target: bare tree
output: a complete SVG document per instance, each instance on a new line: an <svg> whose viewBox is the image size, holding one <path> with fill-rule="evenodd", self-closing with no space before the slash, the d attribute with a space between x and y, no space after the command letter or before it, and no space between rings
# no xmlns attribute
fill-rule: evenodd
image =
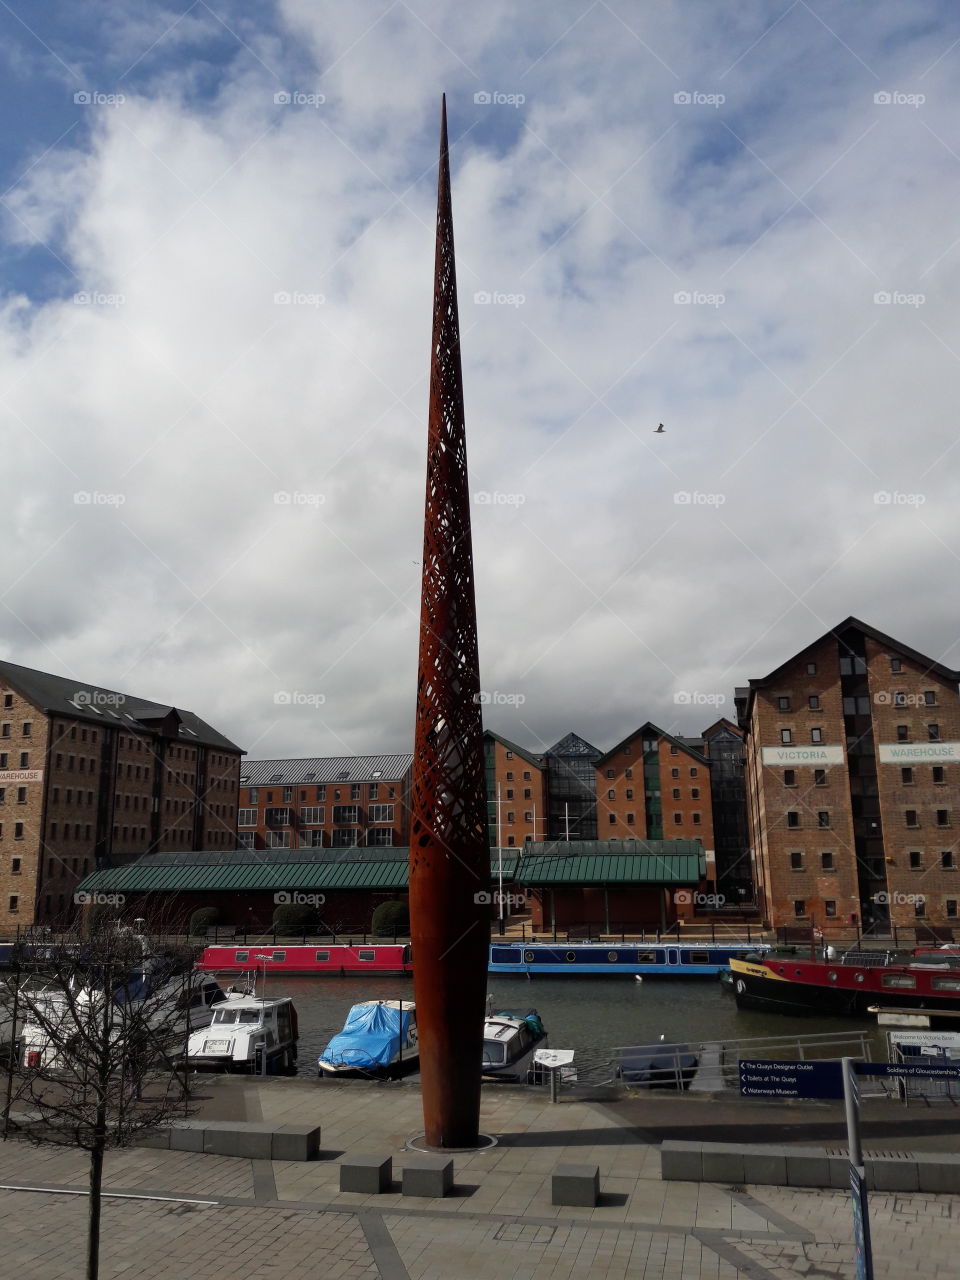
<svg viewBox="0 0 960 1280"><path fill-rule="evenodd" d="M130 1145L141 1132L161 1127L189 1105L185 1074L174 1066L185 1050L193 982L188 958L152 954L144 936L112 923L88 936L59 936L41 948L23 949L6 980L0 1000L20 1015L21 1027L17 1052L10 1054L2 1135L15 1134L37 1143L75 1146L89 1152L89 1217L86 1280L98 1280L103 1168L106 1149Z"/></svg>

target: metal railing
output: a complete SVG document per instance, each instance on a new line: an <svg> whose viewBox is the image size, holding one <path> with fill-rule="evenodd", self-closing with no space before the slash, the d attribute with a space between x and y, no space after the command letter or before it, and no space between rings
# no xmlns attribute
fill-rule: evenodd
<svg viewBox="0 0 960 1280"><path fill-rule="evenodd" d="M660 1041L638 1045L576 1051L573 1066L561 1078L561 1086L589 1090L621 1085L636 1088L650 1087L699 1092L739 1092L739 1064L741 1060L786 1060L790 1061L833 1060L846 1056L867 1061L872 1061L871 1032L865 1029L833 1032L744 1038L724 1040L713 1039L677 1044ZM642 1078L644 1063L648 1064L648 1081ZM546 1083L547 1072L543 1080L533 1077L531 1084Z"/></svg>

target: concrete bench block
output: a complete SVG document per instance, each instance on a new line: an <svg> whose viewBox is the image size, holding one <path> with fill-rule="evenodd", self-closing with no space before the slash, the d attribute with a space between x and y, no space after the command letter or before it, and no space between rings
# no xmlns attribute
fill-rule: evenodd
<svg viewBox="0 0 960 1280"><path fill-rule="evenodd" d="M660 1146L661 1172L661 1180L702 1181L702 1143L676 1140L666 1140Z"/></svg>
<svg viewBox="0 0 960 1280"><path fill-rule="evenodd" d="M321 1131L320 1125L296 1124L281 1124L273 1127L272 1133L270 1158L274 1160L303 1161L316 1159L319 1155Z"/></svg>
<svg viewBox="0 0 960 1280"><path fill-rule="evenodd" d="M785 1153L788 1186L822 1187L829 1187L831 1183L829 1158L824 1150L810 1149L786 1148Z"/></svg>
<svg viewBox="0 0 960 1280"><path fill-rule="evenodd" d="M413 1196L435 1198L443 1198L453 1188L454 1163L453 1158L439 1155L433 1156L428 1155L422 1157L415 1163L405 1166L402 1172L402 1195Z"/></svg>
<svg viewBox="0 0 960 1280"><path fill-rule="evenodd" d="M188 1122L178 1122L169 1130L169 1150L202 1153L204 1149L204 1129L192 1125Z"/></svg>
<svg viewBox="0 0 960 1280"><path fill-rule="evenodd" d="M595 1207L599 1196L599 1167L595 1165L560 1164L555 1166L552 1177L552 1193L551 1202L553 1206Z"/></svg>
<svg viewBox="0 0 960 1280"><path fill-rule="evenodd" d="M833 1188L849 1191L850 1184L849 1161L847 1154L836 1154L828 1152L829 1176L830 1180L828 1185Z"/></svg>
<svg viewBox="0 0 960 1280"><path fill-rule="evenodd" d="M782 1148L757 1144L741 1144L740 1149L743 1162L743 1173L742 1182L750 1184L787 1186L786 1156Z"/></svg>
<svg viewBox="0 0 960 1280"><path fill-rule="evenodd" d="M232 1124L228 1123L222 1127L205 1126L203 1133L203 1152L209 1154L254 1159L271 1159L272 1142L274 1129L273 1125L248 1122Z"/></svg>
<svg viewBox="0 0 960 1280"><path fill-rule="evenodd" d="M923 1192L938 1193L960 1193L960 1155L949 1153L926 1153L917 1157L918 1189Z"/></svg>
<svg viewBox="0 0 960 1280"><path fill-rule="evenodd" d="M153 1131L144 1131L139 1134L136 1140L136 1145L142 1147L170 1150L171 1134L169 1129L161 1129Z"/></svg>
<svg viewBox="0 0 960 1280"><path fill-rule="evenodd" d="M343 1160L340 1166L340 1191L368 1194L378 1194L390 1191L392 1186L392 1156L368 1155L355 1155ZM408 1192L404 1189L404 1194L415 1194Z"/></svg>
<svg viewBox="0 0 960 1280"><path fill-rule="evenodd" d="M702 1154L702 1177L703 1181L740 1184L745 1180L744 1169L744 1158L741 1148L735 1144L704 1144Z"/></svg>
<svg viewBox="0 0 960 1280"><path fill-rule="evenodd" d="M901 1155L864 1155L865 1175L868 1187L874 1190L889 1191L919 1191L919 1182L917 1157L905 1153Z"/></svg>

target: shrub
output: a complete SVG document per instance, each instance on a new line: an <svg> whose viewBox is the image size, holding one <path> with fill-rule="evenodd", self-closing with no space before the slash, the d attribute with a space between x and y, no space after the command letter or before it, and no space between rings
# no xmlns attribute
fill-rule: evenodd
<svg viewBox="0 0 960 1280"><path fill-rule="evenodd" d="M218 924L220 920L220 913L217 907L205 907L194 911L190 918L189 925L189 933L192 937L204 934L207 928Z"/></svg>
<svg viewBox="0 0 960 1280"><path fill-rule="evenodd" d="M371 932L378 936L408 935L410 925L408 903L404 900L382 902L377 906L372 916Z"/></svg>
<svg viewBox="0 0 960 1280"><path fill-rule="evenodd" d="M273 929L277 935L291 937L299 935L317 934L319 926L319 919L316 907L310 904L284 904L276 907L273 917Z"/></svg>

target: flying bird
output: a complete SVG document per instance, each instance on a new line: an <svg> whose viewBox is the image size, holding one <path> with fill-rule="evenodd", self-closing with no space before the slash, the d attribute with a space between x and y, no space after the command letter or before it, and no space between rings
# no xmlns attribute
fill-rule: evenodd
<svg viewBox="0 0 960 1280"><path fill-rule="evenodd" d="M658 427L654 433L657 434L665 432L664 424L660 423Z"/></svg>

